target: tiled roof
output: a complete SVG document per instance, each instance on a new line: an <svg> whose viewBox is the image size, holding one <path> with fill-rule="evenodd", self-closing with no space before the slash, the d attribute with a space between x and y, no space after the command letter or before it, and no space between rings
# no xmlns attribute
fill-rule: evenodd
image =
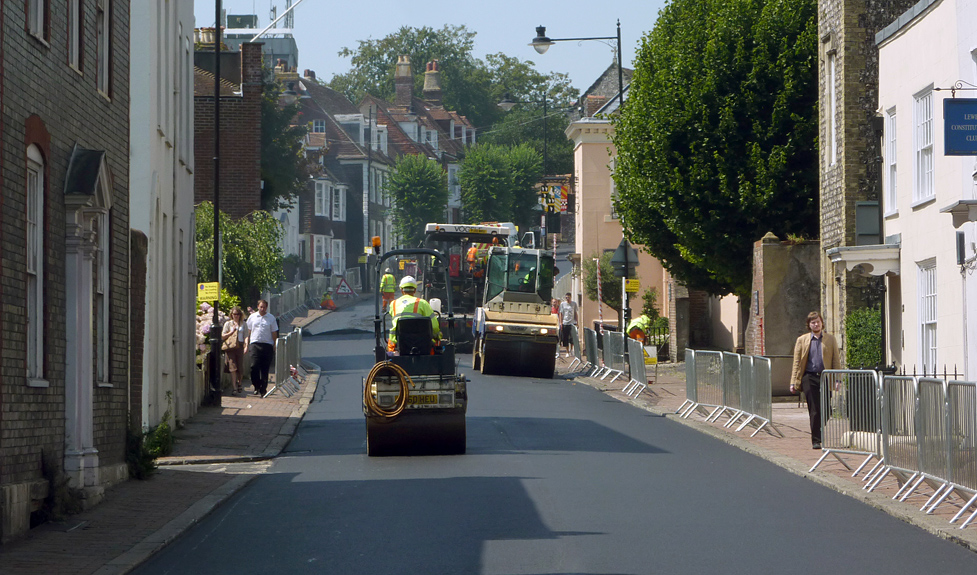
<svg viewBox="0 0 977 575"><path fill-rule="evenodd" d="M198 67L194 67L194 96L213 96L215 75L212 73L204 70ZM240 85L229 81L223 77L221 79L220 95L224 97L241 96L241 89Z"/></svg>
<svg viewBox="0 0 977 575"><path fill-rule="evenodd" d="M346 98L343 94L328 87L306 78L300 80L308 95L326 112L332 115L341 114L357 114L360 112L355 105Z"/></svg>

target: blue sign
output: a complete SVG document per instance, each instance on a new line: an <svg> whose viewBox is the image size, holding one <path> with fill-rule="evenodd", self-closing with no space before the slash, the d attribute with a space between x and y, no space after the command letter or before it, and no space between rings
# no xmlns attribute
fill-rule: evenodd
<svg viewBox="0 0 977 575"><path fill-rule="evenodd" d="M969 98L953 98L944 100L944 115L945 155L977 155L977 99Z"/></svg>

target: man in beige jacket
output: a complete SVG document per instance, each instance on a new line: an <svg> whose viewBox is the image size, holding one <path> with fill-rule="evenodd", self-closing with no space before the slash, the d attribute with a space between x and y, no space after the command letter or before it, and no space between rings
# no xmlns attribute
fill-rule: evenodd
<svg viewBox="0 0 977 575"><path fill-rule="evenodd" d="M823 319L819 311L813 311L807 315L807 326L810 331L797 339L795 345L790 389L790 393L803 392L808 406L812 443L813 449L821 449L821 374L824 369L841 369L840 354L836 339L831 335L823 332Z"/></svg>

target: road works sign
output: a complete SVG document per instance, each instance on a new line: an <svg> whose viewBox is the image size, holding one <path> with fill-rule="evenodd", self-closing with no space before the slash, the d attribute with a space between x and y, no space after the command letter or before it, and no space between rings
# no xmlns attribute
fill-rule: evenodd
<svg viewBox="0 0 977 575"><path fill-rule="evenodd" d="M355 293L343 277L336 289L336 293L342 295L355 295Z"/></svg>
<svg viewBox="0 0 977 575"><path fill-rule="evenodd" d="M208 282L197 284L197 301L213 301L219 299L219 282Z"/></svg>

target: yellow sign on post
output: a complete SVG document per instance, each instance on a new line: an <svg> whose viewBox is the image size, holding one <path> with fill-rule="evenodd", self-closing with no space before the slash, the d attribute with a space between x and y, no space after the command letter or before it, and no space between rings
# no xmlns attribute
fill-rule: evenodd
<svg viewBox="0 0 977 575"><path fill-rule="evenodd" d="M197 301L214 301L219 299L219 282L207 282L205 283L198 283L197 286L198 290L197 295Z"/></svg>
<svg viewBox="0 0 977 575"><path fill-rule="evenodd" d="M627 293L638 293L640 290L640 279L626 279L626 284L625 289Z"/></svg>

